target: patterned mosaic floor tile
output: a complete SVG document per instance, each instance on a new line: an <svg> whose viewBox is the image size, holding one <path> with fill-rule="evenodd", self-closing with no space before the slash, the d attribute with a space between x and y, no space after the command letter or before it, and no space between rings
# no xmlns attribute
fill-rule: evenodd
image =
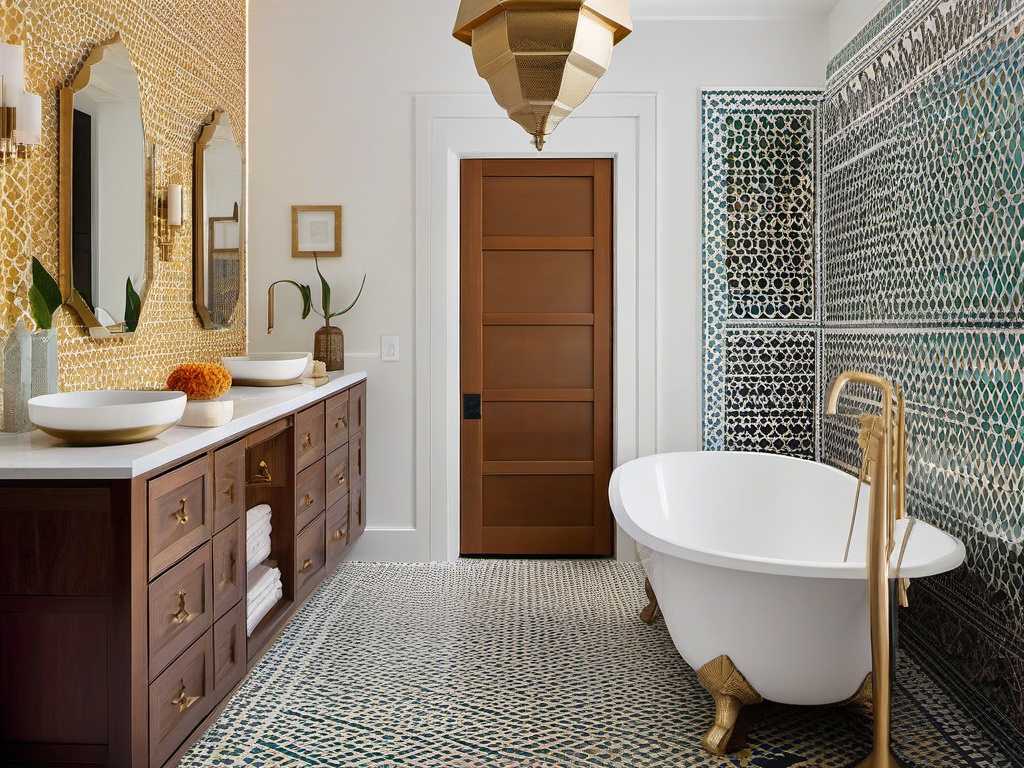
<svg viewBox="0 0 1024 768"><path fill-rule="evenodd" d="M438 565L344 563L298 614L205 735L181 761L182 768L214 766L273 766L283 768L390 766L470 768L646 767L847 768L870 747L870 714L854 707L811 708L764 704L754 709L748 749L727 758L711 757L699 745L713 713L712 700L677 653L661 620L647 627L637 617L645 602L639 565L604 561L462 561ZM903 661L894 704L897 746L911 768L1002 767L1009 765L982 742L959 711L934 688L911 661Z"/></svg>

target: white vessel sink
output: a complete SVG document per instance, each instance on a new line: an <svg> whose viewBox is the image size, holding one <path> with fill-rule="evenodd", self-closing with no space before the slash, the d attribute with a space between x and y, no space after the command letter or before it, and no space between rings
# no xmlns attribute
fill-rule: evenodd
<svg viewBox="0 0 1024 768"><path fill-rule="evenodd" d="M222 363L232 374L233 384L255 386L276 386L297 383L307 365L308 353L300 352L290 353L264 353L222 358Z"/></svg>
<svg viewBox="0 0 1024 768"><path fill-rule="evenodd" d="M84 445L109 445L139 442L151 439L175 424L182 416L187 398L183 392L160 391L109 390L59 393L35 397L28 402L30 420L37 427L46 433L70 443Z"/></svg>

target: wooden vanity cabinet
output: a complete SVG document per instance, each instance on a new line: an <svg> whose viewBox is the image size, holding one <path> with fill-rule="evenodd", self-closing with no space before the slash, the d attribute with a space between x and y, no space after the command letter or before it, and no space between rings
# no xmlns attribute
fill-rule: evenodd
<svg viewBox="0 0 1024 768"><path fill-rule="evenodd" d="M365 382L361 382L164 466L130 479L0 481L0 691L0 764L110 765L120 768L169 768L202 733L291 617L345 556L365 526ZM281 569L284 596L250 636L246 637L247 510L263 502L272 508L271 561Z"/></svg>

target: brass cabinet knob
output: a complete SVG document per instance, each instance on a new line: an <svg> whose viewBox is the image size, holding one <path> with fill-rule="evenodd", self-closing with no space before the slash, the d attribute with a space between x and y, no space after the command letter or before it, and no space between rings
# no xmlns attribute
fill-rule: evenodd
<svg viewBox="0 0 1024 768"><path fill-rule="evenodd" d="M304 435L301 447L304 450L312 447L312 433L308 432L304 434Z"/></svg>
<svg viewBox="0 0 1024 768"><path fill-rule="evenodd" d="M170 619L172 623L180 625L186 623L194 616L188 612L185 605L187 592L181 589L177 594L178 600L178 611L170 615Z"/></svg>
<svg viewBox="0 0 1024 768"><path fill-rule="evenodd" d="M182 497L179 501L179 506L173 513L179 524L183 525L187 523L189 519L189 516L186 510L186 499Z"/></svg>
<svg viewBox="0 0 1024 768"><path fill-rule="evenodd" d="M178 712L183 713L198 701L202 697L198 696L191 696L187 694L184 680L181 681L181 687L178 696L170 701L171 704L178 707Z"/></svg>
<svg viewBox="0 0 1024 768"><path fill-rule="evenodd" d="M313 563L312 559L306 559L304 561L300 571L305 571L312 567Z"/></svg>
<svg viewBox="0 0 1024 768"><path fill-rule="evenodd" d="M303 501L305 506L308 507L312 506L313 500L309 492L304 493Z"/></svg>
<svg viewBox="0 0 1024 768"><path fill-rule="evenodd" d="M347 420L344 416L340 416L334 419L334 428L337 429L343 427L348 427Z"/></svg>
<svg viewBox="0 0 1024 768"><path fill-rule="evenodd" d="M259 469L257 473L251 477L249 482L252 484L261 485L271 484L273 482L271 472L265 460L261 460L258 465Z"/></svg>
<svg viewBox="0 0 1024 768"><path fill-rule="evenodd" d="M333 541L338 541L345 537L346 531L342 529L338 529L334 531L332 538Z"/></svg>

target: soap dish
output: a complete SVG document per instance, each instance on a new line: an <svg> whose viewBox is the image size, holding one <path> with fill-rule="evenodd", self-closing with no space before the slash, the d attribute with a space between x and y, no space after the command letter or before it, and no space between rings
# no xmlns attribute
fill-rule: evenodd
<svg viewBox="0 0 1024 768"><path fill-rule="evenodd" d="M206 428L222 426L230 422L233 417L234 400L189 400L186 404L184 412L179 424L184 426Z"/></svg>

